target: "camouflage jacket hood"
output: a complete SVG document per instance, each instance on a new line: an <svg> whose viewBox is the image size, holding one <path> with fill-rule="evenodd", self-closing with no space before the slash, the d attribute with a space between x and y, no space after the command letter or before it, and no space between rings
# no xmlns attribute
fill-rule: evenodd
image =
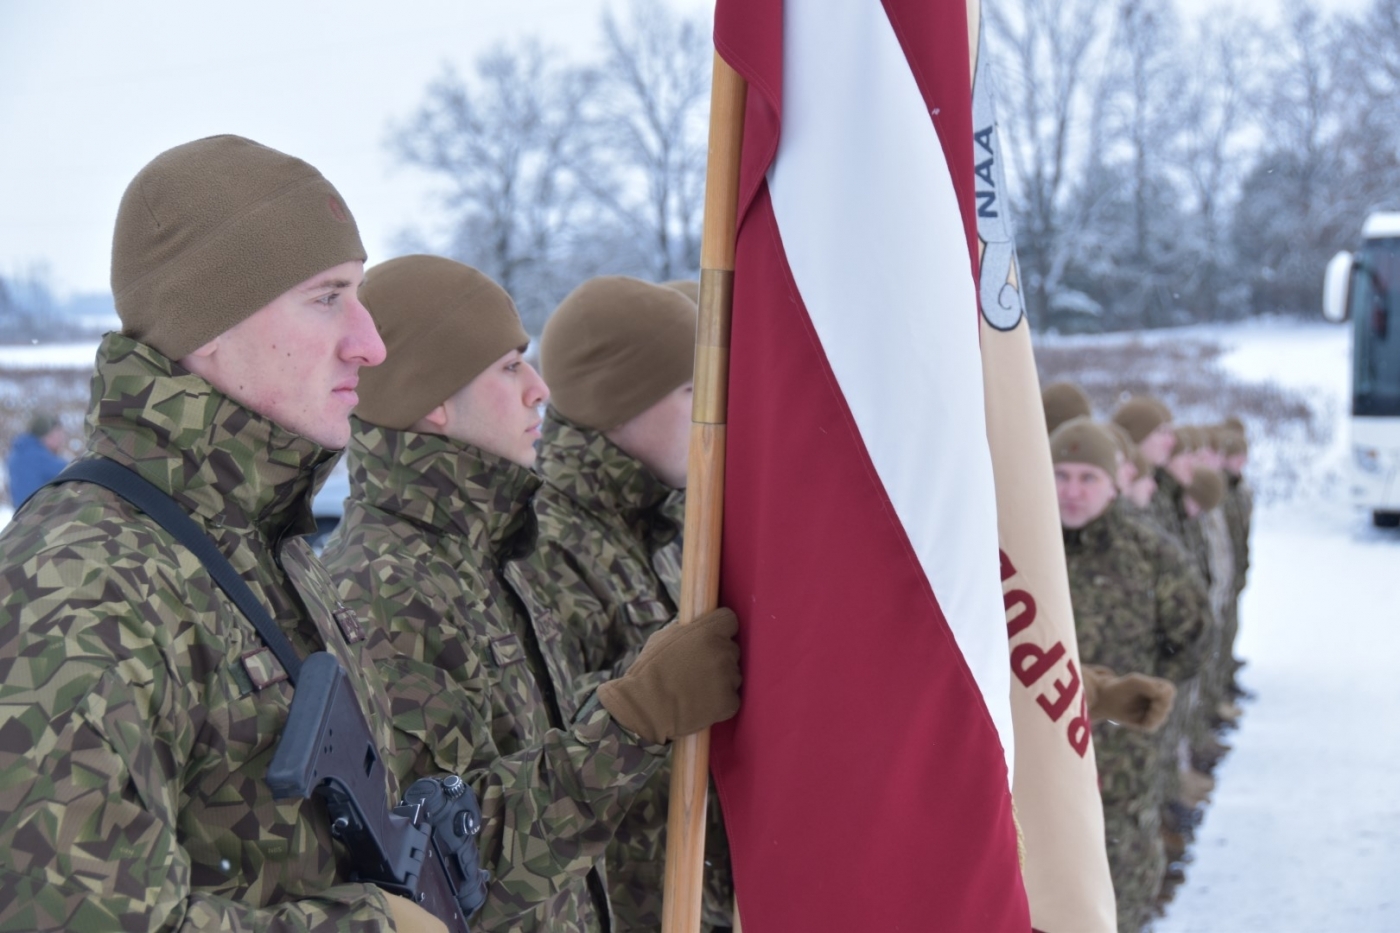
<svg viewBox="0 0 1400 933"><path fill-rule="evenodd" d="M610 441L602 432L577 426L550 407L545 414L537 468L545 483L593 514L611 521L622 521L636 539L664 545L678 536L683 519L684 491L671 488L655 476L645 465Z"/></svg>
<svg viewBox="0 0 1400 933"><path fill-rule="evenodd" d="M93 387L93 402L87 415L88 451L127 465L212 526L257 531L270 540L314 530L310 500L331 469L338 454L287 430L239 403L152 348L119 334L110 334L100 347Z"/></svg>
<svg viewBox="0 0 1400 933"><path fill-rule="evenodd" d="M355 419L350 446L349 467L351 499L409 522L433 534L461 538L466 551L507 561L529 552L535 544L535 519L529 503L541 480L524 467L471 446L440 435L380 428Z"/></svg>
<svg viewBox="0 0 1400 933"><path fill-rule="evenodd" d="M312 801L274 801L263 777L292 700L285 673L250 624L215 585L198 560L145 515L106 490L83 482L39 490L0 537L0 737L0 781L16 792L0 805L0 868L11 896L0 900L0 929L286 929L290 931L376 929L389 922L384 895L366 884L342 884L324 812ZM382 754L392 748L387 702L376 676L363 670L359 626L337 601L333 584L297 532L309 526L309 497L334 454L277 426L145 345L113 333L99 349L89 419L88 455L100 454L129 466L184 505L302 654L329 649L347 669Z"/></svg>
<svg viewBox="0 0 1400 933"><path fill-rule="evenodd" d="M326 563L338 575L341 597L371 621L369 648L395 706L395 725L419 738L429 755L412 766L418 775L443 770L462 774L476 791L483 807L482 861L494 874L487 901L472 928L493 931L593 930L601 927L606 895L590 876L629 805L661 762L665 746L648 746L616 724L593 696L575 698L555 646L560 636L549 585L522 559L533 550L536 525L530 502L541 480L525 468L444 436L380 428L356 419L348 456L351 491L344 521L326 546ZM444 715L430 707L419 685L435 677L439 696L454 712Z"/></svg>

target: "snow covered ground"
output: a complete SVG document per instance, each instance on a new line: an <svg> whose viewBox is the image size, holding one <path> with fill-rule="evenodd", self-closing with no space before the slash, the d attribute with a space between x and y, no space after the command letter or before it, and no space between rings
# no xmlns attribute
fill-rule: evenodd
<svg viewBox="0 0 1400 933"><path fill-rule="evenodd" d="M1346 490L1347 432L1340 420L1326 445L1291 450L1307 479L1290 498L1264 506L1256 517L1250 583L1242 598L1239 654L1249 662L1240 678L1258 697L1246 706L1240 729L1228 738L1234 749L1217 770L1217 789L1197 835L1186 880L1153 933L1235 933L1297 931L1364 933L1400 930L1400 678L1395 670L1400 653L1400 532L1370 528L1369 516L1348 503ZM1219 328L1210 336L1233 348L1221 362L1240 379L1272 382L1306 395L1318 410L1345 421L1348 381L1348 330L1318 323Z"/></svg>

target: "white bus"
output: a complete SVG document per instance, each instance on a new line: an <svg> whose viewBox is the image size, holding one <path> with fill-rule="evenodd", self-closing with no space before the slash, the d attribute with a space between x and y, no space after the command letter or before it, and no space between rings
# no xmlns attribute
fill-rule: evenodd
<svg viewBox="0 0 1400 933"><path fill-rule="evenodd" d="M1352 349L1351 437L1353 457L1353 493L1357 503L1369 509L1377 527L1400 527L1400 212L1371 213L1363 226L1361 247L1354 253L1340 252L1327 265L1323 292L1324 317L1337 322L1352 320Z"/></svg>

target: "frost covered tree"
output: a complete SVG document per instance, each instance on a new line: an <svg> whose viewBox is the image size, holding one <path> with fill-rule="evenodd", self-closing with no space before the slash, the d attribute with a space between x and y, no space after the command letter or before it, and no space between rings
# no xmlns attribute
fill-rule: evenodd
<svg viewBox="0 0 1400 933"><path fill-rule="evenodd" d="M427 89L426 98L414 116L392 132L390 146L404 163L428 172L440 182L440 203L449 221L443 251L488 273L513 295L527 330L537 334L546 316L573 284L571 257L592 216L591 203L578 175L585 156L580 128L598 81L589 70L553 64L539 44L528 42L517 48L498 47L480 58L469 82L449 66Z"/></svg>
<svg viewBox="0 0 1400 933"><path fill-rule="evenodd" d="M631 234L641 247L647 274L659 281L694 275L699 267L700 232L705 174L712 50L708 29L698 17L679 17L663 4L634 0L624 21L605 11L602 22L605 55L598 68L599 88L594 103L592 161L585 178L592 194L623 230Z"/></svg>
<svg viewBox="0 0 1400 933"><path fill-rule="evenodd" d="M1340 194L1353 183L1348 179L1340 143L1344 117L1338 81L1338 29L1309 4L1294 0L1286 6L1285 22L1274 42L1274 57L1265 66L1269 79L1262 103L1266 144L1243 186L1233 222L1234 239L1246 261L1242 269L1251 288L1251 305L1256 312L1315 313L1320 304L1322 272L1328 258L1359 226L1365 209Z"/></svg>
<svg viewBox="0 0 1400 933"><path fill-rule="evenodd" d="M1086 164L1094 159L1088 116L1098 84L1108 23L1105 6L1095 0L1007 0L984 6L989 45L997 71L998 117L1005 127L1004 140L1022 270L1026 278L1026 305L1031 318L1050 325L1055 296L1064 289L1065 271L1083 247L1093 216L1092 204L1070 198Z"/></svg>

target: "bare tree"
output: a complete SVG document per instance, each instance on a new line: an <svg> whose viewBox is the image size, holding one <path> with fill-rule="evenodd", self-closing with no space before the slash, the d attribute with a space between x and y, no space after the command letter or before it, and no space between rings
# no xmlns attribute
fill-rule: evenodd
<svg viewBox="0 0 1400 933"><path fill-rule="evenodd" d="M1184 122L1181 139L1182 165L1192 197L1193 214L1188 225L1188 250L1196 257L1190 281L1184 285L1200 318L1240 317L1245 312L1247 298L1241 277L1235 274L1237 252L1229 235L1229 224L1249 159L1255 155L1258 124L1251 118L1251 103L1259 98L1262 88L1257 78L1263 53L1256 33L1239 17L1222 14L1201 20L1191 43L1197 55L1186 77L1185 108L1192 118Z"/></svg>
<svg viewBox="0 0 1400 933"><path fill-rule="evenodd" d="M596 86L596 76L588 70L551 65L540 45L530 42L516 49L498 47L477 61L474 81L470 84L449 67L431 84L418 114L392 132L390 145L404 162L425 170L443 181L442 202L452 219L445 252L479 268L497 280L514 297L527 330L537 334L549 312L574 283L568 260L589 219L590 203L580 182L578 167L584 159L586 109Z"/></svg>
<svg viewBox="0 0 1400 933"><path fill-rule="evenodd" d="M625 20L618 20L610 10L603 15L604 57L598 70L600 82L592 125L596 135L589 169L583 176L597 202L631 235L642 243L646 272L659 281L692 275L698 269L712 49L706 25L698 18L677 17L665 4L633 0Z"/></svg>
<svg viewBox="0 0 1400 933"><path fill-rule="evenodd" d="M999 116L1006 125L1004 148L1008 151L1013 208L1017 215L1018 249L1027 278L1027 307L1032 316L1046 316L1090 216L1085 203L1071 204L1071 195L1085 163L1092 158L1088 116L1098 84L1106 32L1104 5L1096 0L1007 0L985 6L989 45L998 60Z"/></svg>

